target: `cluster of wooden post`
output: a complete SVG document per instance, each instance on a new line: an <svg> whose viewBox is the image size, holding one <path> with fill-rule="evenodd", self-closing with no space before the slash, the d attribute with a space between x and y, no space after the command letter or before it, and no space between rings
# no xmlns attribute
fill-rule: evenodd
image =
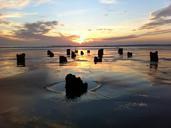
<svg viewBox="0 0 171 128"><path fill-rule="evenodd" d="M123 48L119 48L118 50L118 54L121 55L123 55ZM133 53L131 52L127 52L127 58L131 58L133 55Z"/></svg>
<svg viewBox="0 0 171 128"><path fill-rule="evenodd" d="M18 54L16 55L17 61L17 66L25 66L25 53L21 53L23 54ZM96 56L95 55L94 60L95 65L97 62L102 62L103 57L104 53L104 49L99 49L98 52L98 56ZM155 63L159 61L158 55L158 51L154 51L156 52L150 52L150 62L155 62ZM71 56L72 59L75 59L77 55L75 54L78 53L78 50L72 51L69 49L66 50L66 55L69 56ZM60 56L59 59L59 63L67 63L68 61L67 62L67 57L63 56ZM54 53L52 51L48 50L47 53L48 57L54 57ZM118 50L118 54L121 55L123 55L123 48L119 48ZM134 55L133 54L132 52L127 52L127 57L130 58ZM82 55L84 55L84 52L82 51L79 53ZM90 54L90 50L87 50L87 54Z"/></svg>

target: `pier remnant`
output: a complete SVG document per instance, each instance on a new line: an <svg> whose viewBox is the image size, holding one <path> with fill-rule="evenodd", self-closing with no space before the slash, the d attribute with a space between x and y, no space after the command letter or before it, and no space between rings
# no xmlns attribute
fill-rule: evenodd
<svg viewBox="0 0 171 128"><path fill-rule="evenodd" d="M62 63L67 63L67 58L64 56L60 56L59 59L59 63L64 64Z"/></svg>
<svg viewBox="0 0 171 128"><path fill-rule="evenodd" d="M98 56L99 58L103 58L104 53L104 49L99 49L98 52Z"/></svg>
<svg viewBox="0 0 171 128"><path fill-rule="evenodd" d="M90 54L90 50L87 50L87 54Z"/></svg>
<svg viewBox="0 0 171 128"><path fill-rule="evenodd" d="M67 74L65 78L66 83L65 85L66 93L66 97L69 99L74 99L81 96L82 95L87 92L88 85L87 83L83 83L83 82L80 77L76 77L76 76L71 74Z"/></svg>
<svg viewBox="0 0 171 128"><path fill-rule="evenodd" d="M78 53L78 50L75 49L75 53Z"/></svg>
<svg viewBox="0 0 171 128"><path fill-rule="evenodd" d="M94 59L94 63L96 64L98 62L102 62L102 58L98 57L95 56Z"/></svg>
<svg viewBox="0 0 171 128"><path fill-rule="evenodd" d="M71 52L71 51L72 50L68 49L65 51L67 52L67 56L70 56Z"/></svg>
<svg viewBox="0 0 171 128"><path fill-rule="evenodd" d="M71 58L74 59L76 58L76 54L73 50L71 53Z"/></svg>
<svg viewBox="0 0 171 128"><path fill-rule="evenodd" d="M17 59L17 66L19 66L24 67L25 65L25 53L21 53L23 54L18 54L16 55Z"/></svg>
<svg viewBox="0 0 171 128"><path fill-rule="evenodd" d="M127 52L127 57L130 58L134 55L133 54L132 52Z"/></svg>
<svg viewBox="0 0 171 128"><path fill-rule="evenodd" d="M150 61L153 62L158 62L159 61L158 56L158 51L154 51L156 52L150 52Z"/></svg>
<svg viewBox="0 0 171 128"><path fill-rule="evenodd" d="M48 57L54 57L54 53L52 51L48 50L47 53Z"/></svg>
<svg viewBox="0 0 171 128"><path fill-rule="evenodd" d="M82 57L84 54L84 52L82 50L81 53Z"/></svg>
<svg viewBox="0 0 171 128"><path fill-rule="evenodd" d="M119 48L118 50L118 54L121 55L123 55L123 48Z"/></svg>

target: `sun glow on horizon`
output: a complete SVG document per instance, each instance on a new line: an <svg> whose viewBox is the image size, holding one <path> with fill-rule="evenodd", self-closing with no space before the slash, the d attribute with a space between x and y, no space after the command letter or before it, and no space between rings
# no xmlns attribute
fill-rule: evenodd
<svg viewBox="0 0 171 128"><path fill-rule="evenodd" d="M86 40L85 36L81 36L83 35L79 36L80 37L73 40L73 41L77 43L82 44L86 42Z"/></svg>

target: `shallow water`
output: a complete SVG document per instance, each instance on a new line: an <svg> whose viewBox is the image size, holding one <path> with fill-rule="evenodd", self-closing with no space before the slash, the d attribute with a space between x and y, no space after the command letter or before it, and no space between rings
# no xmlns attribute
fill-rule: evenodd
<svg viewBox="0 0 171 128"><path fill-rule="evenodd" d="M83 48L76 48L80 51L82 49L85 53L84 57L78 54L75 60L68 58L69 63L61 65L59 63L59 56L66 54L66 48L54 48L50 49L55 53L55 58L48 58L46 54L47 49L21 49L13 48L9 49L5 48L0 50L0 84L1 96L0 100L1 104L0 111L0 127L10 127L14 126L19 127L95 127L138 127L140 126L145 127L152 126L160 127L166 125L171 126L169 120L171 116L171 69L171 47L124 47L124 56L119 56L117 53L117 48L105 48L103 62L96 64L93 63L93 57L97 55L97 50L100 48ZM89 86L87 93L73 100L67 100L65 96L65 76L69 73L71 73L82 78L84 82L88 82ZM150 65L149 58L149 51L159 50L159 61L158 66ZM26 67L16 67L16 53L26 53ZM128 59L126 55L127 51L133 52L133 57ZM86 53L86 49L90 49L92 51L89 55Z"/></svg>

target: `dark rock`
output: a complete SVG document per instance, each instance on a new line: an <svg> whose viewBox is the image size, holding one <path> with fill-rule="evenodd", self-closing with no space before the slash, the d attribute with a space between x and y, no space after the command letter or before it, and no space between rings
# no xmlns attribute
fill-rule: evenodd
<svg viewBox="0 0 171 128"><path fill-rule="evenodd" d="M98 62L102 62L102 58L98 57L94 57L94 63L96 64Z"/></svg>
<svg viewBox="0 0 171 128"><path fill-rule="evenodd" d="M59 63L67 63L67 58L64 56L60 56L59 59Z"/></svg>
<svg viewBox="0 0 171 128"><path fill-rule="evenodd" d="M83 82L80 77L76 77L75 75L69 74L65 77L66 84L65 85L66 93L66 97L69 99L74 99L81 96L82 95L87 92L88 85L87 83L83 83Z"/></svg>
<svg viewBox="0 0 171 128"><path fill-rule="evenodd" d="M132 52L127 52L127 57L130 58L133 56Z"/></svg>
<svg viewBox="0 0 171 128"><path fill-rule="evenodd" d="M73 59L77 58L76 57L75 51L74 53L72 50L71 57Z"/></svg>
<svg viewBox="0 0 171 128"><path fill-rule="evenodd" d="M70 48L69 50L68 48L67 50L66 53L67 51L67 56L70 56L71 52Z"/></svg>
<svg viewBox="0 0 171 128"><path fill-rule="evenodd" d="M104 53L104 49L99 49L98 52L98 56L99 58L103 58Z"/></svg>
<svg viewBox="0 0 171 128"><path fill-rule="evenodd" d="M81 55L84 55L84 53L85 52L81 51Z"/></svg>
<svg viewBox="0 0 171 128"><path fill-rule="evenodd" d="M159 58L158 60L158 51L154 51L156 52L150 52L150 61L153 62L158 62Z"/></svg>
<svg viewBox="0 0 171 128"><path fill-rule="evenodd" d="M25 65L25 53L21 53L23 54L18 54L16 55L17 59L17 66L19 66L24 67Z"/></svg>
<svg viewBox="0 0 171 128"><path fill-rule="evenodd" d="M123 48L119 48L118 50L118 54L121 55L123 55Z"/></svg>
<svg viewBox="0 0 171 128"><path fill-rule="evenodd" d="M47 52L48 57L54 57L54 53L49 50Z"/></svg>

